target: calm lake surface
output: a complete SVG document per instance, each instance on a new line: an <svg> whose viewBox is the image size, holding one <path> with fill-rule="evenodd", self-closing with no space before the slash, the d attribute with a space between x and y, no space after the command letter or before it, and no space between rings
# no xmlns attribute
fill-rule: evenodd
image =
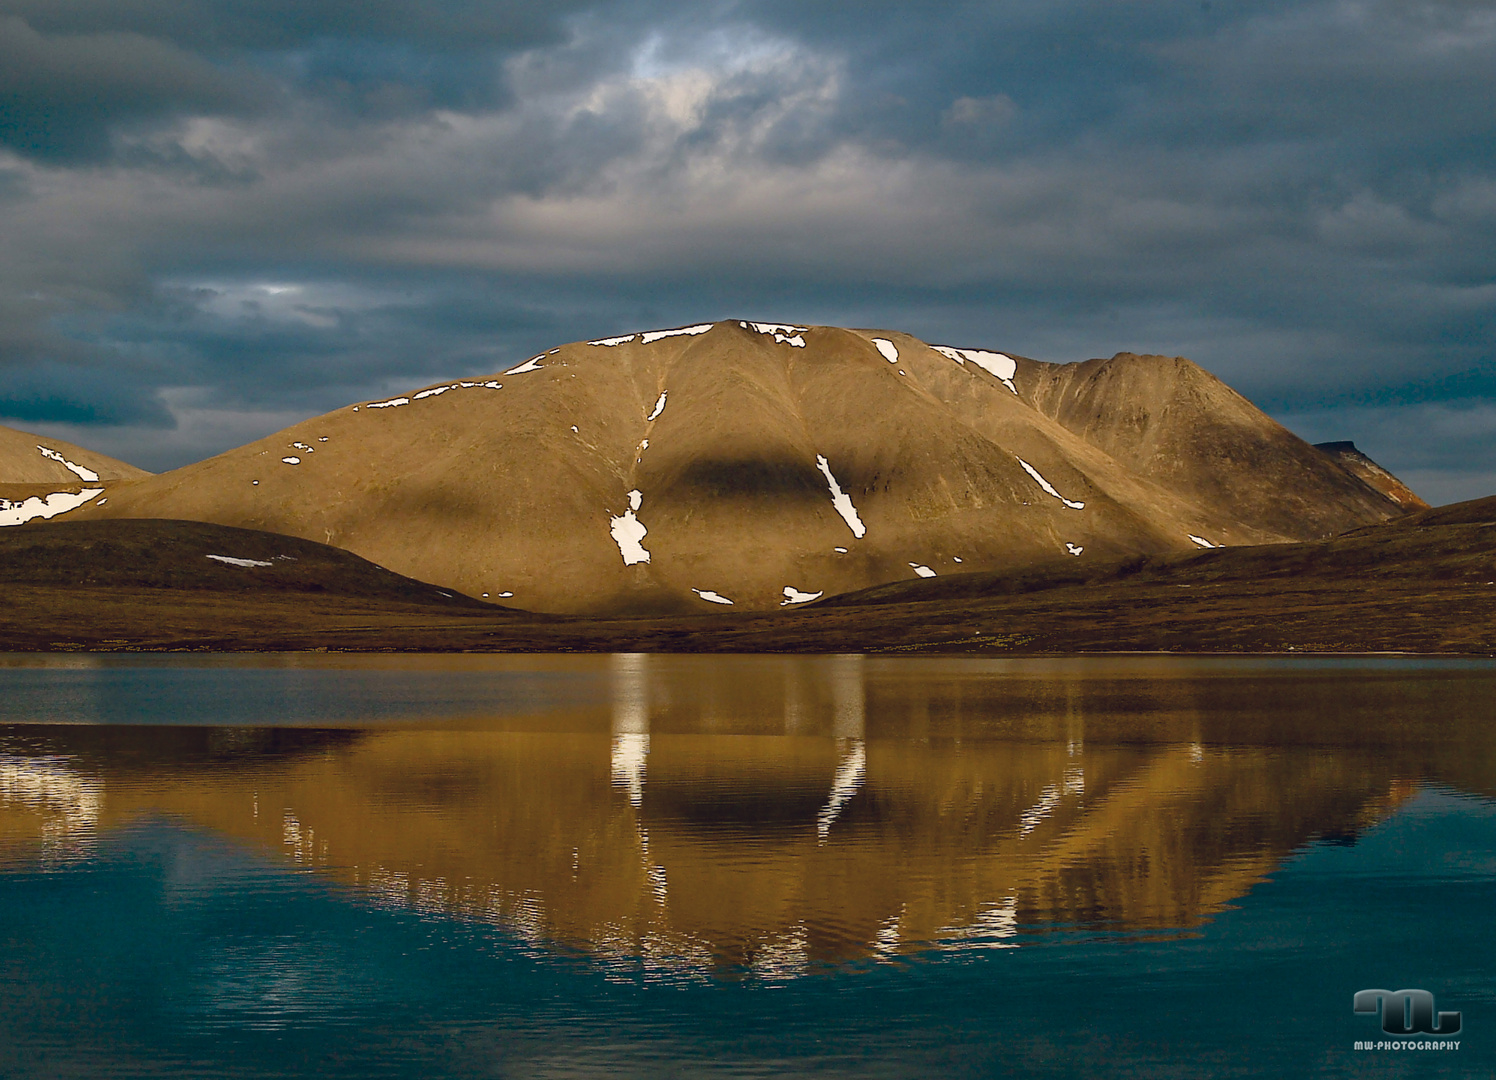
<svg viewBox="0 0 1496 1080"><path fill-rule="evenodd" d="M0 656L0 1075L23 1077L976 1077L1496 1076L1496 664L1480 661L1113 658L1071 660L821 657L61 656ZM1457 1049L1355 1050L1359 1040L1386 1040L1378 1016L1353 1013L1352 995L1367 988L1425 990L1462 1017Z"/></svg>

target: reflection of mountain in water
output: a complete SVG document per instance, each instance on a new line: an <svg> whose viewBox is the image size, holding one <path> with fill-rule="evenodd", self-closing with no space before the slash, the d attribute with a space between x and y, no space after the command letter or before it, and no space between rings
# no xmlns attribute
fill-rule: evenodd
<svg viewBox="0 0 1496 1080"><path fill-rule="evenodd" d="M318 868L381 902L500 923L533 941L651 972L746 966L770 976L790 976L810 964L922 950L1011 946L1022 928L1178 929L1199 925L1312 837L1348 838L1386 815L1425 778L1489 792L1491 736L1483 730L1489 679L1478 673L1380 679L1362 672L1308 671L1292 677L1139 678L1123 664L1076 666L865 663L858 658L727 661L614 657L612 709L556 713L548 730L396 730L365 734L191 729L9 729L0 758L0 844L25 858L84 859L98 835L147 815L168 815Z"/></svg>

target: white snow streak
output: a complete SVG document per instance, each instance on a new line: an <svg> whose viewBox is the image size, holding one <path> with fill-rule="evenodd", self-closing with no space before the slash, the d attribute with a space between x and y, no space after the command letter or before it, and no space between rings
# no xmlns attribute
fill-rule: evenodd
<svg viewBox="0 0 1496 1080"><path fill-rule="evenodd" d="M642 494L637 490L629 491L629 509L621 516L610 517L610 534L619 548L625 566L650 562L650 553L643 547L641 542L647 533L646 527L637 519L636 514L642 504Z"/></svg>
<svg viewBox="0 0 1496 1080"><path fill-rule="evenodd" d="M76 508L90 501L102 493L103 488L86 488L77 493L59 492L40 497L33 497L17 502L0 499L0 527L22 524L36 518L48 519Z"/></svg>
<svg viewBox="0 0 1496 1080"><path fill-rule="evenodd" d="M510 591L505 591L498 594L500 598L509 598L513 597L514 593Z"/></svg>
<svg viewBox="0 0 1496 1080"><path fill-rule="evenodd" d="M694 589L690 590L695 593L704 600L718 604L731 605L735 602L711 590Z"/></svg>
<svg viewBox="0 0 1496 1080"><path fill-rule="evenodd" d="M1018 462L1022 467L1040 486L1046 493L1060 500L1066 507L1078 510L1084 508L1085 503L1069 500L1060 495L1054 487L1032 466L1019 457Z"/></svg>
<svg viewBox="0 0 1496 1080"><path fill-rule="evenodd" d="M537 362L546 354L542 354L529 360L523 364L500 373L506 375L512 375L540 370L542 366Z"/></svg>
<svg viewBox="0 0 1496 1080"><path fill-rule="evenodd" d="M933 578L937 576L935 571L927 566L911 562L907 564L922 578Z"/></svg>
<svg viewBox="0 0 1496 1080"><path fill-rule="evenodd" d="M827 480L833 500L833 506L846 523L856 538L860 539L866 534L866 528L849 496L844 493L831 471L827 460L824 456L816 455L817 466Z"/></svg>
<svg viewBox="0 0 1496 1080"><path fill-rule="evenodd" d="M818 599L823 595L823 591L812 593L803 592L793 587L787 586L783 589L783 595L787 598L781 602L781 606L804 603Z"/></svg>
<svg viewBox="0 0 1496 1080"><path fill-rule="evenodd" d="M667 395L668 391L661 391L652 411L646 417L646 421L653 421L662 413L666 405Z"/></svg>
<svg viewBox="0 0 1496 1080"><path fill-rule="evenodd" d="M84 481L97 482L100 478L96 472L84 466L79 465L67 459L60 453L43 446L37 444L38 449L44 457L59 462L67 469Z"/></svg>
<svg viewBox="0 0 1496 1080"><path fill-rule="evenodd" d="M968 361L991 374L1005 384L1014 394L1018 393L1012 380L1016 373L1016 361L1004 354L978 350L966 350L943 346L932 346L936 351L962 365Z"/></svg>
<svg viewBox="0 0 1496 1080"><path fill-rule="evenodd" d="M1073 556L1079 556L1084 552L1084 547L1070 542L1066 542L1065 546L1068 553Z"/></svg>
<svg viewBox="0 0 1496 1080"><path fill-rule="evenodd" d="M1193 534L1188 534L1190 540L1202 548L1214 548L1219 546L1204 538Z"/></svg>
<svg viewBox="0 0 1496 1080"><path fill-rule="evenodd" d="M641 335L641 344L648 344L667 337L686 335L693 336L705 333L712 329L713 324L707 323L683 328L648 332Z"/></svg>
<svg viewBox="0 0 1496 1080"><path fill-rule="evenodd" d="M588 342L589 345L596 346L613 347L625 343L633 341L636 335L631 333L630 335L596 340Z"/></svg>
<svg viewBox="0 0 1496 1080"><path fill-rule="evenodd" d="M891 364L897 363L899 356L897 348L890 340L883 338L872 338L872 342L883 357Z"/></svg>
<svg viewBox="0 0 1496 1080"><path fill-rule="evenodd" d="M834 551L844 554L849 552L847 548L838 546L834 548Z"/></svg>
<svg viewBox="0 0 1496 1080"><path fill-rule="evenodd" d="M437 396L453 388L453 386L441 386L422 391L414 395L414 400L421 400L430 397Z"/></svg>
<svg viewBox="0 0 1496 1080"><path fill-rule="evenodd" d="M409 404L410 400L408 397L397 397L385 401L368 403L367 408L376 408L397 407Z"/></svg>
<svg viewBox="0 0 1496 1080"><path fill-rule="evenodd" d="M249 559L243 559L211 554L204 557L208 559L231 565L245 568L262 567L268 567L274 564L270 561L264 561Z"/></svg>
<svg viewBox="0 0 1496 1080"><path fill-rule="evenodd" d="M282 462L291 465L299 465L301 462L301 458L294 456L288 456L281 459Z"/></svg>

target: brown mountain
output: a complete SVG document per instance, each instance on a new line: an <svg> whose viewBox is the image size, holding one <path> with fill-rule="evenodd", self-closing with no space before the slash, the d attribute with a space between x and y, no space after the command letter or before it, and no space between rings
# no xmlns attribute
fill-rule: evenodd
<svg viewBox="0 0 1496 1080"><path fill-rule="evenodd" d="M1411 512L1429 509L1430 505L1417 495L1400 480L1358 449L1352 441L1337 441L1314 444L1315 448L1331 457L1370 486L1381 492L1405 510Z"/></svg>
<svg viewBox="0 0 1496 1080"><path fill-rule="evenodd" d="M99 498L113 481L145 478L151 474L126 463L64 441L0 426L0 526L21 524L27 521L52 518Z"/></svg>
<svg viewBox="0 0 1496 1080"><path fill-rule="evenodd" d="M335 411L204 462L119 486L76 516L191 519L290 534L346 548L397 572L538 612L761 611L891 581L1231 545L1315 539L1400 515L1398 503L1296 437L1188 360L1126 354L1076 365L1051 365L993 352L928 345L903 333L730 321L561 346L493 378L456 381Z"/></svg>

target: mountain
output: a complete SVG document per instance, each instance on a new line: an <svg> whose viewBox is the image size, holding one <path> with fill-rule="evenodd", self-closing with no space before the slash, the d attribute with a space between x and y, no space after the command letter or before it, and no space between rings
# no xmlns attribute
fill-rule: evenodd
<svg viewBox="0 0 1496 1080"><path fill-rule="evenodd" d="M1408 512L1426 510L1431 507L1400 480L1358 449L1352 441L1337 441L1314 444L1315 448L1330 456L1363 481L1382 493Z"/></svg>
<svg viewBox="0 0 1496 1080"><path fill-rule="evenodd" d="M888 582L974 571L1015 572L1048 564L1320 538L1397 516L1403 508L1339 463L1297 438L1186 359L1129 355L1058 366L985 350L933 346L898 332L729 321L564 345L490 378L455 381L334 411L204 462L124 484L72 516L200 520L298 536L348 549L402 574L538 612L609 614L767 610Z"/></svg>
<svg viewBox="0 0 1496 1080"><path fill-rule="evenodd" d="M113 481L148 477L149 473L123 462L67 442L0 426L0 526L21 524L30 520L51 518L75 509L99 497Z"/></svg>

